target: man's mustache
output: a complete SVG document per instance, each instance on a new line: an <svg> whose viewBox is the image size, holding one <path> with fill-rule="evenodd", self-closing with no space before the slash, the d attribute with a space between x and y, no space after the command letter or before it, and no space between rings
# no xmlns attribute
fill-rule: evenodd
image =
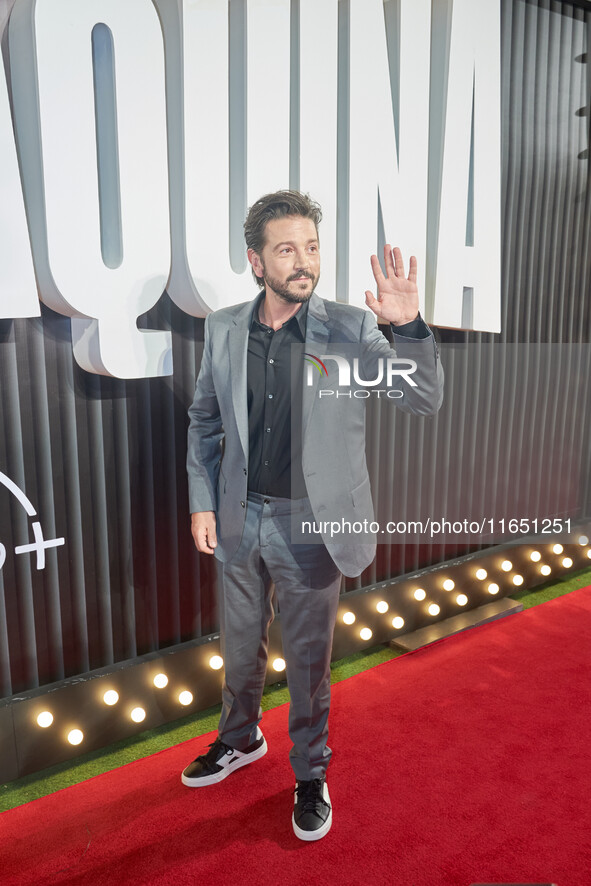
<svg viewBox="0 0 591 886"><path fill-rule="evenodd" d="M287 278L287 282L291 282L304 277L313 280L315 276L309 272L303 271L291 275Z"/></svg>

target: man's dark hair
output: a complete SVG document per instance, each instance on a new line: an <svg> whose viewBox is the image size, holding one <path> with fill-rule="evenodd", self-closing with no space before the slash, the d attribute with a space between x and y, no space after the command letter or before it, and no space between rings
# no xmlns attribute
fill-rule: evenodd
<svg viewBox="0 0 591 886"><path fill-rule="evenodd" d="M250 207L244 225L244 231L247 248L252 249L260 256L265 243L267 222L288 216L298 216L311 219L317 229L322 217L320 206L307 195L294 190L281 190L262 197ZM253 268L253 276L260 287L264 287L264 279L256 275Z"/></svg>

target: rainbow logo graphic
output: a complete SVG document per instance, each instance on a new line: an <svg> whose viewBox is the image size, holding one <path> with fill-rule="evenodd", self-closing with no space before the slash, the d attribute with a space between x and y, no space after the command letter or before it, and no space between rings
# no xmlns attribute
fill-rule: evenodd
<svg viewBox="0 0 591 886"><path fill-rule="evenodd" d="M320 358L310 353L305 352L304 357L305 361L318 370L321 375L328 376L328 373L325 365Z"/></svg>

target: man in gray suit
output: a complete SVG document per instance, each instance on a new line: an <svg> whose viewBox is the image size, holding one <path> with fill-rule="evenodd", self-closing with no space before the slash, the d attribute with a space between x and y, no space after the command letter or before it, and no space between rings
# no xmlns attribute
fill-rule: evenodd
<svg viewBox="0 0 591 886"><path fill-rule="evenodd" d="M206 317L204 351L190 416L187 460L193 537L198 551L217 555L221 573L221 640L225 671L218 739L182 772L183 783L194 788L217 783L233 771L262 757L268 748L259 726L266 668L268 627L273 617L271 597L274 587L281 615L282 640L290 697L289 732L293 745L289 758L297 780L292 821L295 836L308 841L321 839L331 829L332 811L325 775L331 753L327 743L330 696L330 656L342 574L356 577L375 556L375 536L351 539L327 530L334 516L357 525L374 520L366 462L362 401L326 395L329 385L338 385L339 352L356 352L366 380L382 360L402 359L402 381L393 401L404 410L427 415L437 411L442 401L443 376L433 335L418 313L417 266L413 256L406 277L400 250L385 247L385 276L375 255L370 258L378 293L365 292L368 311L319 298L314 292L320 273L319 225L321 210L308 196L292 190L265 195L250 208L245 224L246 251L261 292L252 302L216 311ZM325 356L323 391L303 370L315 355ZM392 325L395 352L377 326L374 314ZM294 533L294 525L318 529L314 537Z"/></svg>

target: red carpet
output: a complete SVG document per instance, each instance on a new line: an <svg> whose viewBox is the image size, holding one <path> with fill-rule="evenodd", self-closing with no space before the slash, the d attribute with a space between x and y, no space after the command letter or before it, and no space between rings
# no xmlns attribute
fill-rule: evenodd
<svg viewBox="0 0 591 886"><path fill-rule="evenodd" d="M559 886L590 886L591 875L591 589L584 589L449 639L335 685L330 734L334 755L328 776L335 817L331 833L319 843L303 844L291 833L292 777L288 762L287 713L285 706L266 713L262 723L270 747L267 756L214 787L192 790L182 787L178 773L211 739L203 737L1 815L0 882L5 886L68 884L247 886L303 884L337 886L468 886L473 883L555 883Z"/></svg>

